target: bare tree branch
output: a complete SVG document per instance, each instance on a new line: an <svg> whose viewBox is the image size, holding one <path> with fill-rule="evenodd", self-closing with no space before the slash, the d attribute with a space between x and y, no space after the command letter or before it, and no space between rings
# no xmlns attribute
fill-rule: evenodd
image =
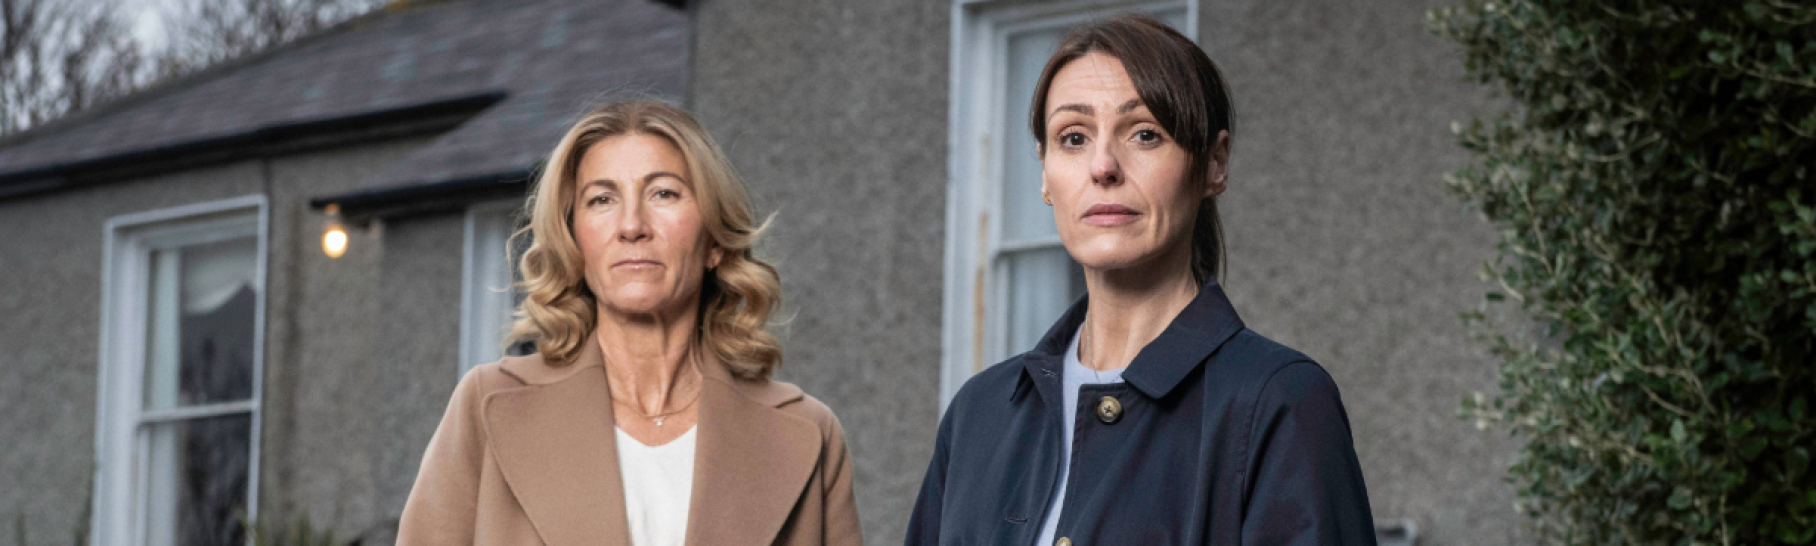
<svg viewBox="0 0 1816 546"><path fill-rule="evenodd" d="M174 20L171 47L166 50L161 62L180 73L250 54L315 33L345 20L376 8L384 3L379 0L180 0Z"/></svg>
<svg viewBox="0 0 1816 546"><path fill-rule="evenodd" d="M139 47L127 31L125 24L102 5L51 0L0 0L0 135L9 134L129 92L148 79Z"/></svg>
<svg viewBox="0 0 1816 546"><path fill-rule="evenodd" d="M0 136L11 134L143 88L159 80L191 72L301 38L381 6L384 0L178 0L173 11L164 15L170 39L161 50L152 50L134 38L129 25L104 2L73 2L66 0L0 0Z"/></svg>

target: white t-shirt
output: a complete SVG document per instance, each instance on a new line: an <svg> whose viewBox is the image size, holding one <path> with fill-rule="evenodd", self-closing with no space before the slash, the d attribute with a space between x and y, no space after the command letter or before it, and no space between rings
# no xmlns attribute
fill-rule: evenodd
<svg viewBox="0 0 1816 546"><path fill-rule="evenodd" d="M636 546L681 546L684 542L691 498L697 427L690 429L674 440L659 446L646 446L614 426L631 543Z"/></svg>
<svg viewBox="0 0 1816 546"><path fill-rule="evenodd" d="M1080 389L1086 384L1106 384L1122 382L1122 375L1126 368L1098 371L1084 366L1078 357L1080 340L1083 324L1066 349L1062 375L1062 411L1065 416L1062 428L1061 464L1062 472L1054 496L1042 522L1040 535L1035 544L1041 546L1053 544L1069 478L1070 456L1072 449L1075 425L1072 421L1078 418L1077 406Z"/></svg>

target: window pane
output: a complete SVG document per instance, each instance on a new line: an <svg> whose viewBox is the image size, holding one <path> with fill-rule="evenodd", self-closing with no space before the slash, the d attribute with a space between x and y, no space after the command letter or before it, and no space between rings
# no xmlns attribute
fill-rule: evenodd
<svg viewBox="0 0 1816 546"><path fill-rule="evenodd" d="M1002 357L1030 350L1073 302L1084 293L1083 271L1061 247L1012 253L1007 258L1009 273L1008 353Z"/></svg>
<svg viewBox="0 0 1816 546"><path fill-rule="evenodd" d="M245 400L251 398L257 299L257 237L246 237L199 245L152 251L148 327L148 350L144 383L144 400L146 409L161 409L200 404Z"/></svg>
<svg viewBox="0 0 1816 546"><path fill-rule="evenodd" d="M1045 239L1057 236L1052 210L1043 203L1040 195L1041 165L1034 148L1037 142L1028 131L1028 117L1034 91L1045 62L1057 47L1064 28L1048 28L1013 34L1008 39L1006 96L1002 97L1004 108L1001 122L1005 172L1003 201L1004 221L1001 232L1005 242Z"/></svg>
<svg viewBox="0 0 1816 546"><path fill-rule="evenodd" d="M142 480L144 487L140 494L146 544L215 545L244 545L244 533L239 521L246 509L250 457L251 416L244 414L203 419L158 423L145 426L144 438L147 448Z"/></svg>
<svg viewBox="0 0 1816 546"><path fill-rule="evenodd" d="M469 212L468 266L464 307L463 334L464 344L460 371L463 375L471 367L496 361L503 355L522 355L534 351L533 344L520 342L507 347L500 344L509 332L514 321L513 313L526 295L515 288L517 263L529 241L520 239L513 248L511 237L522 225L515 208L488 207Z"/></svg>

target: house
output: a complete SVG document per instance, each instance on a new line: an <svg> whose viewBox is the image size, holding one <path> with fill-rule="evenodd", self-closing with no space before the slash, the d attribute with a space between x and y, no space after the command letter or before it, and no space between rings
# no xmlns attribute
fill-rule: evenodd
<svg viewBox="0 0 1816 546"><path fill-rule="evenodd" d="M1493 367L1455 319L1483 291L1473 273L1492 253L1493 232L1441 191L1441 174L1468 160L1448 131L1450 121L1489 112L1500 103L1463 79L1457 51L1422 28L1423 13L1440 0L1265 2L1254 0L885 0L861 1L445 0L400 3L313 37L0 141L0 333L8 382L1 383L0 530L19 520L31 544L62 544L76 528L89 528L97 544L230 542L236 509L267 522L305 518L345 536L387 541L447 396L465 368L494 359L512 298L505 243L531 174L567 124L600 97L651 96L686 105L722 143L774 224L763 249L784 275L786 361L779 374L828 403L846 425L866 537L875 544L900 541L944 403L969 375L1027 346L1080 290L1025 173L1033 158L1022 118L1030 81L1066 25L1117 11L1145 11L1195 36L1227 74L1238 109L1230 191L1223 200L1231 263L1224 284L1249 327L1318 358L1342 387L1377 519L1411 521L1424 544L1517 543L1520 518L1500 477L1515 444L1454 418L1458 398L1493 386ZM346 228L345 255L331 259L320 244L330 220Z"/></svg>

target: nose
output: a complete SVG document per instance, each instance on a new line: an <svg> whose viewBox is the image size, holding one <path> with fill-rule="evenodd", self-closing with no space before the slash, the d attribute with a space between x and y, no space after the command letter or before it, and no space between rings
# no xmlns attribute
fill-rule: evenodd
<svg viewBox="0 0 1816 546"><path fill-rule="evenodd" d="M1122 182L1119 159L1115 154L1115 147L1108 143L1112 139L1100 139L1100 143L1095 146L1090 161L1090 173L1094 184L1105 186L1115 186Z"/></svg>
<svg viewBox="0 0 1816 546"><path fill-rule="evenodd" d="M621 242L633 243L645 240L651 237L650 227L646 217L646 208L640 200L630 199L625 204L617 223L616 236Z"/></svg>

